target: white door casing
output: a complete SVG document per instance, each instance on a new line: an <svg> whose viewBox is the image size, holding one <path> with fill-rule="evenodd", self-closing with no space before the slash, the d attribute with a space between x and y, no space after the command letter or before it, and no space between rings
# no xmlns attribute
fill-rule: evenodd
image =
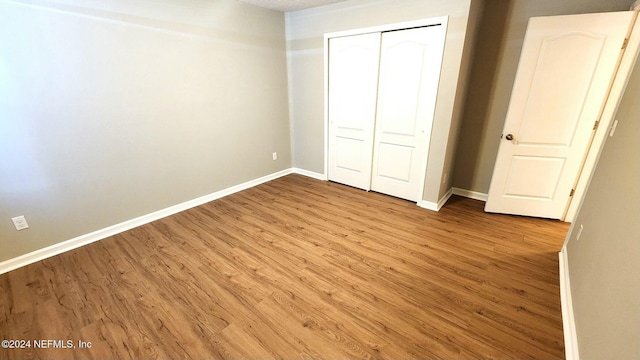
<svg viewBox="0 0 640 360"><path fill-rule="evenodd" d="M610 83L615 72L622 45L632 18L632 12L605 13L531 18L527 29L497 157L485 210L493 212L562 219L570 200L571 190L576 181L586 154L594 127L605 102Z"/></svg>
<svg viewBox="0 0 640 360"><path fill-rule="evenodd" d="M371 180L372 190L413 201L421 200L427 161L428 151L433 120L443 54L446 31L445 26L439 25L383 33L381 43L380 73L379 77L377 110L374 143L373 166Z"/></svg>
<svg viewBox="0 0 640 360"><path fill-rule="evenodd" d="M380 44L380 32L360 35L334 38L329 40L329 150L328 179L366 190L370 190L372 152L378 76Z"/></svg>

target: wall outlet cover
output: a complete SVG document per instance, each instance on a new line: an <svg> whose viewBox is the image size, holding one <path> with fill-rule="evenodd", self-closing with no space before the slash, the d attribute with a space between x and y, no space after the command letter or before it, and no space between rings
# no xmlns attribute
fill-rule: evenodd
<svg viewBox="0 0 640 360"><path fill-rule="evenodd" d="M29 228L29 226L24 216L19 216L11 219L17 231Z"/></svg>

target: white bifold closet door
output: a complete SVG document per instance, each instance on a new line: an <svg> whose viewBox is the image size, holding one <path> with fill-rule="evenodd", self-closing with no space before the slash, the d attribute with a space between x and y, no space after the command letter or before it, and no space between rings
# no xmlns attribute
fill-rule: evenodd
<svg viewBox="0 0 640 360"><path fill-rule="evenodd" d="M423 189L430 137L444 46L445 31L444 26L430 26L425 27L329 39L329 179L335 181L367 190L372 190L414 201L419 200Z"/></svg>
<svg viewBox="0 0 640 360"><path fill-rule="evenodd" d="M330 39L329 54L329 179L338 182L366 190L370 190L373 139L376 110L377 83L379 67L380 39L380 33L367 34Z"/></svg>

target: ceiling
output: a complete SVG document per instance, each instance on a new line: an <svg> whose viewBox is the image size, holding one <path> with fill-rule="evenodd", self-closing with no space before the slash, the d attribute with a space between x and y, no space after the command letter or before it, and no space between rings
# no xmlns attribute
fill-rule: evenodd
<svg viewBox="0 0 640 360"><path fill-rule="evenodd" d="M286 12L310 8L329 4L338 2L347 1L345 0L240 0L240 1L251 4L261 7L281 11Z"/></svg>

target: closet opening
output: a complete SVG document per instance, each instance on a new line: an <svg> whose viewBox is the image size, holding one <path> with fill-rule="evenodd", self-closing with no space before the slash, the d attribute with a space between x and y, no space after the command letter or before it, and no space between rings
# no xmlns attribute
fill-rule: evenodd
<svg viewBox="0 0 640 360"><path fill-rule="evenodd" d="M325 35L325 174L329 180L366 190L370 190L417 202L422 200L427 167L427 161L445 42L447 18L435 18L418 23L389 25L383 28L368 28Z"/></svg>

